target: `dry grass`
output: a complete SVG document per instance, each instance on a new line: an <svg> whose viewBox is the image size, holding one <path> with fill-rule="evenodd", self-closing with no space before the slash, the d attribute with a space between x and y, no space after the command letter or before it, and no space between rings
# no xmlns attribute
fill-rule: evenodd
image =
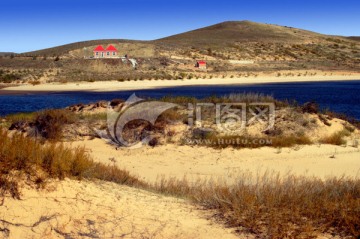
<svg viewBox="0 0 360 239"><path fill-rule="evenodd" d="M62 131L63 125L68 124L74 123L76 121L75 114L74 114L67 110L47 110L37 113L34 123L34 124L39 134L44 138L49 140L56 141L60 140L62 136Z"/></svg>
<svg viewBox="0 0 360 239"><path fill-rule="evenodd" d="M314 238L320 233L329 233L343 237L360 237L360 180L347 178L330 178L324 181L317 178L296 177L291 175L284 177L267 173L254 177L248 174L243 174L237 179L235 184L229 185L222 182L216 183L212 181L200 181L191 184L187 180L163 179L153 185L147 184L130 175L127 171L122 170L113 165L106 165L94 162L83 148L69 149L60 144L48 143L43 145L33 139L24 137L20 133L9 136L7 132L0 131L0 196L9 194L15 198L20 198L20 192L18 184L19 176L24 174L35 183L42 183L49 178L62 178L69 177L79 179L98 179L128 185L175 196L187 198L207 209L216 210L216 215L224 221L228 226L236 228L238 232L246 232L255 234L259 238Z"/></svg>
<svg viewBox="0 0 360 239"><path fill-rule="evenodd" d="M350 132L348 130L344 129L344 130L335 133L329 136L324 137L319 140L320 143L326 144L339 145L343 145L347 143L347 141L343 138L350 135Z"/></svg>
<svg viewBox="0 0 360 239"><path fill-rule="evenodd" d="M37 113L31 112L29 113L22 113L10 114L5 116L5 120L9 122L9 123L13 123L23 121L30 121L34 119L36 114Z"/></svg>
<svg viewBox="0 0 360 239"><path fill-rule="evenodd" d="M266 173L251 180L251 175L242 175L232 187L222 183L206 182L200 181L192 185L186 179L182 180L162 180L154 186L159 192L188 198L208 209L215 209L219 213L215 214L222 218L228 226L238 228L238 232L246 232L255 234L259 238L315 238L320 233L329 233L336 235L358 238L360 234L360 179L333 178L323 181L316 178L295 177L290 175L282 179L279 175L271 175Z"/></svg>
<svg viewBox="0 0 360 239"><path fill-rule="evenodd" d="M78 179L84 178L91 179L99 179L127 185L143 185L137 178L131 176L127 171L121 170L111 165L106 165L94 162L84 148L70 149L61 144L47 143L43 145L34 139L28 138L20 134L16 133L11 136L5 131L0 131L0 196L4 196L6 193L10 193L14 198L19 198L20 194L18 186L18 181L21 175L25 175L36 183L42 182L48 178L58 178L62 179L66 177L74 177Z"/></svg>

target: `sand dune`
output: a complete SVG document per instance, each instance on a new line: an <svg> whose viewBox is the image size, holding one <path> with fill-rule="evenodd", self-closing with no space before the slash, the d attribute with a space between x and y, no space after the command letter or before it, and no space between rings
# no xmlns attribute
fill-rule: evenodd
<svg viewBox="0 0 360 239"><path fill-rule="evenodd" d="M137 189L110 183L67 180L48 184L45 190L38 191L29 187L22 189L22 200L16 200L6 197L0 211L0 238L23 238L21 239L34 238L155 238L175 238L179 239L200 238L206 239L211 238L239 238L228 229L208 219L210 214L198 209L182 199L168 197Z"/></svg>
<svg viewBox="0 0 360 239"><path fill-rule="evenodd" d="M113 146L108 145L100 139L96 139L89 141L81 141L72 143L73 146L85 146L94 158L95 160L105 163L109 163L114 160L119 167L128 170L133 174L137 175L142 179L149 182L155 182L160 176L171 177L175 177L181 179L185 176L190 180L195 180L199 178L209 178L226 180L232 183L242 172L250 172L254 174L261 173L265 171L276 172L283 174L291 173L296 175L315 176L322 178L330 176L342 176L344 175L352 177L360 176L360 149L349 146L347 147L328 145L299 146L294 148L289 148L277 149L268 147L256 149L244 149L240 150L229 148L218 150L205 147L197 147L172 145L158 146L154 148L148 147L137 149L120 149L116 150Z"/></svg>

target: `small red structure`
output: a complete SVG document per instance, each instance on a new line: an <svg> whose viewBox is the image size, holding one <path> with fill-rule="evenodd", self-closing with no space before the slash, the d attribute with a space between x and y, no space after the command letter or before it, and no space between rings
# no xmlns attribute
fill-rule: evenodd
<svg viewBox="0 0 360 239"><path fill-rule="evenodd" d="M105 53L105 48L104 50L103 46L100 45L98 46L93 50L94 54L94 58L103 58Z"/></svg>
<svg viewBox="0 0 360 239"><path fill-rule="evenodd" d="M98 45L93 51L94 55L94 58L114 58L118 56L118 51L113 45L109 45L106 49L106 51L102 45Z"/></svg>
<svg viewBox="0 0 360 239"><path fill-rule="evenodd" d="M196 65L194 66L200 69L206 69L207 68L207 64L206 61L197 61Z"/></svg>
<svg viewBox="0 0 360 239"><path fill-rule="evenodd" d="M106 55L107 58L116 57L117 55L118 50L112 45L109 45L106 49L105 51Z"/></svg>

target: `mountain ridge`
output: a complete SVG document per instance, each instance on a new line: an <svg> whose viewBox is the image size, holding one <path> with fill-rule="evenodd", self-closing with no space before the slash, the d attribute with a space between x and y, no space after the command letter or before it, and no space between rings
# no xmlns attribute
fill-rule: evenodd
<svg viewBox="0 0 360 239"><path fill-rule="evenodd" d="M158 39L148 41L117 39L102 39L76 42L39 50L29 52L21 53L23 55L46 55L50 56L67 54L71 51L102 44L127 43L143 43L152 44L157 47L192 46L221 47L238 42L261 42L284 43L306 43L317 42L329 38L353 41L358 41L358 37L349 37L326 35L310 31L292 27L261 23L245 20L243 21L227 21L201 28Z"/></svg>

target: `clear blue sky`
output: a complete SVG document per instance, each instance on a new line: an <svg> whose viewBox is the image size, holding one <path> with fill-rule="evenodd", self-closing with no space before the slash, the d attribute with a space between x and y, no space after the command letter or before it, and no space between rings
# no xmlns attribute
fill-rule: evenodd
<svg viewBox="0 0 360 239"><path fill-rule="evenodd" d="M0 51L24 52L85 40L114 38L125 39L150 40L167 36L229 20L248 20L257 22L268 23L297 27L327 34L342 35L360 35L360 0L354 0L350 1L346 0L339 1L327 0L304 0L300 1L292 0L261 1L257 0L197 0L111 0L97 1L93 0L0 0Z"/></svg>

